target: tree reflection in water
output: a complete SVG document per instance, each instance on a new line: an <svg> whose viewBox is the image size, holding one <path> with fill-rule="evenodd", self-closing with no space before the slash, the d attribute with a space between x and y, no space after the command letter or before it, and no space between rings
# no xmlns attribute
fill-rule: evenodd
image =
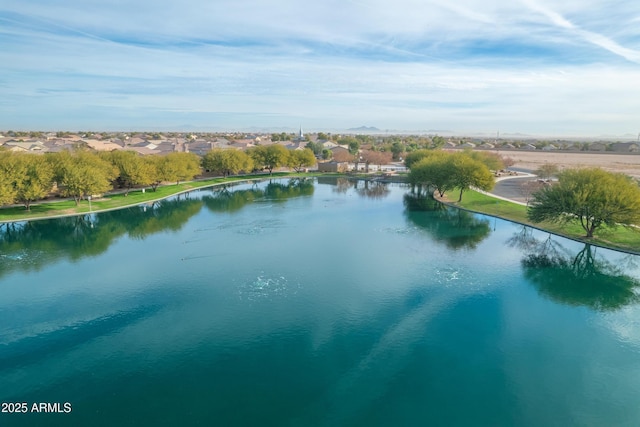
<svg viewBox="0 0 640 427"><path fill-rule="evenodd" d="M388 183L374 180L356 179L352 179L341 177L317 177L318 183L330 185L332 186L332 191L339 194L345 194L351 189L355 190L355 193L362 197L374 199L381 199L388 196L390 193Z"/></svg>
<svg viewBox="0 0 640 427"><path fill-rule="evenodd" d="M448 248L456 250L461 249L473 249L491 234L490 220L464 210L448 207L429 196L421 195L417 193L408 193L404 195L405 215L409 221L428 233L437 241L444 243Z"/></svg>
<svg viewBox="0 0 640 427"><path fill-rule="evenodd" d="M294 178L285 183L278 181L270 181L263 189L256 186L249 189L235 189L234 186L225 186L213 188L211 194L205 195L202 199L206 208L213 212L236 212L248 205L258 201L283 202L292 198L313 195L315 188L312 179L304 178Z"/></svg>
<svg viewBox="0 0 640 427"><path fill-rule="evenodd" d="M101 213L94 216L89 215L73 216L55 219L17 223L6 223L0 226L0 276L15 270L29 271L39 269L50 263L65 259L76 261L85 257L98 255L106 251L117 238L124 235L134 238L143 239L152 234L168 230L176 231L182 228L190 218L199 212L202 207L202 200L192 199L187 195L181 195L171 199L159 201L149 205L143 205Z"/></svg>
<svg viewBox="0 0 640 427"><path fill-rule="evenodd" d="M234 190L228 187L213 188L213 195L206 195L201 198L189 193L148 204L99 213L94 215L74 216L48 220L0 224L0 277L7 273L17 270L27 271L39 269L50 263L63 259L75 261L85 257L98 255L106 251L117 238L124 235L137 239L143 239L152 234L167 231L178 231L205 206L210 210L216 212L231 212L240 209L258 199L280 202L290 198L311 195L314 191L313 180L294 178L285 183L271 180L263 189Z"/></svg>
<svg viewBox="0 0 640 427"><path fill-rule="evenodd" d="M386 197L389 195L390 191L387 183L377 181L365 180L355 180L353 183L353 187L356 191L359 196L368 198L373 199L381 199Z"/></svg>
<svg viewBox="0 0 640 427"><path fill-rule="evenodd" d="M574 306L585 306L598 311L615 310L627 305L637 303L640 299L638 288L640 280L624 273L623 263L614 264L603 257L597 255L597 248L587 244L574 256L550 236L546 239L541 241L533 238L530 231L522 230L510 239L509 243L524 249L526 254L522 261L525 277L531 281L540 294L554 301ZM623 259L632 266L637 258L630 255Z"/></svg>

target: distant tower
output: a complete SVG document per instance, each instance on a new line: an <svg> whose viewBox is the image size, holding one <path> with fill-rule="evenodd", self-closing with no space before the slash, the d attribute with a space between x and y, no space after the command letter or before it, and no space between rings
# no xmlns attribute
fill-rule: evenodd
<svg viewBox="0 0 640 427"><path fill-rule="evenodd" d="M299 139L301 140L305 139L304 138L303 132L301 127L300 125L299 134Z"/></svg>

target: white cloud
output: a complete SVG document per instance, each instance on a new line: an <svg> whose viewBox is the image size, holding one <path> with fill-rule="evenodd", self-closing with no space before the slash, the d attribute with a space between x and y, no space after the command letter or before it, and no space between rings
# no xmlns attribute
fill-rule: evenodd
<svg viewBox="0 0 640 427"><path fill-rule="evenodd" d="M140 109L150 123L157 111L201 114L235 113L251 127L251 114L277 115L281 120L310 121L320 128L351 127L366 122L380 127L408 129L441 128L463 129L508 128L514 131L543 133L551 128L555 132L586 134L635 132L640 95L637 51L613 39L622 37L615 22L606 23L601 14L606 5L600 1L563 3L561 10L533 0L520 2L467 0L460 2L401 0L392 6L379 0L323 3L236 1L202 2L194 0L179 5L169 1L125 3L84 2L26 3L10 0L3 5L0 60L5 71L0 80L2 127L13 128L18 123L31 127L56 127L56 120L75 114L76 106L83 104L124 121L117 109ZM625 1L618 9L629 10Z"/></svg>

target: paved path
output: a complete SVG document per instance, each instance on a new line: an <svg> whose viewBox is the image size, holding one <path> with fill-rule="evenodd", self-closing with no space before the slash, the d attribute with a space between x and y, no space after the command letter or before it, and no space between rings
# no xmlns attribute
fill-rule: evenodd
<svg viewBox="0 0 640 427"><path fill-rule="evenodd" d="M498 177L496 180L496 184L490 192L485 192L480 190L476 190L480 192L496 198L513 202L522 205L527 205L526 198L522 193L520 186L523 181L528 181L537 179L537 176L530 173L519 172L519 175L510 175Z"/></svg>

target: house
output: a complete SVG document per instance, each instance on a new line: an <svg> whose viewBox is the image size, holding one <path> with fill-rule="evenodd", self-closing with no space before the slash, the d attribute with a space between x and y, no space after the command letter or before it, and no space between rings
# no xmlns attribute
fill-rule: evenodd
<svg viewBox="0 0 640 427"><path fill-rule="evenodd" d="M331 141L324 141L319 143L321 144L323 149L327 149L331 150L336 147L339 147L339 144L336 143Z"/></svg>
<svg viewBox="0 0 640 427"><path fill-rule="evenodd" d="M318 172L347 172L349 167L349 162L343 162L329 161L327 162L318 162Z"/></svg>
<svg viewBox="0 0 640 427"><path fill-rule="evenodd" d="M138 146L136 147L144 146L139 144L146 144L147 142L144 138L138 137L130 137L130 138L126 140L126 145L129 146Z"/></svg>
<svg viewBox="0 0 640 427"><path fill-rule="evenodd" d="M95 139L88 139L83 141L91 148L97 151L106 151L121 150L122 146L113 142L109 141L102 141Z"/></svg>
<svg viewBox="0 0 640 427"><path fill-rule="evenodd" d="M635 142L618 142L616 143L612 143L610 147L611 151L623 153L636 153L640 151L640 144Z"/></svg>
<svg viewBox="0 0 640 427"><path fill-rule="evenodd" d="M245 149L250 148L255 146L255 145L252 140L236 140L232 142L234 143L229 144L229 147L240 149Z"/></svg>
<svg viewBox="0 0 640 427"><path fill-rule="evenodd" d="M159 152L150 149L142 146L137 146L133 147L128 147L127 150L136 152L141 155L148 155L159 154Z"/></svg>
<svg viewBox="0 0 640 427"><path fill-rule="evenodd" d="M292 150L303 150L306 146L308 143L308 141L297 141L295 142L287 143L283 144L287 149Z"/></svg>
<svg viewBox="0 0 640 427"><path fill-rule="evenodd" d="M194 153L199 155L203 155L210 151L214 148L214 143L212 142L201 139L198 139L190 142L185 142L184 147L185 152L189 152Z"/></svg>
<svg viewBox="0 0 640 427"><path fill-rule="evenodd" d="M42 152L47 151L44 143L38 140L22 141L11 140L4 143L3 145L8 148L9 151L20 152Z"/></svg>
<svg viewBox="0 0 640 427"><path fill-rule="evenodd" d="M600 142L593 142L588 145L588 150L591 151L606 151L607 147L608 146L604 143Z"/></svg>
<svg viewBox="0 0 640 427"><path fill-rule="evenodd" d="M228 148L231 143L228 139L219 137L217 138L215 138L213 142L214 147L219 148Z"/></svg>

